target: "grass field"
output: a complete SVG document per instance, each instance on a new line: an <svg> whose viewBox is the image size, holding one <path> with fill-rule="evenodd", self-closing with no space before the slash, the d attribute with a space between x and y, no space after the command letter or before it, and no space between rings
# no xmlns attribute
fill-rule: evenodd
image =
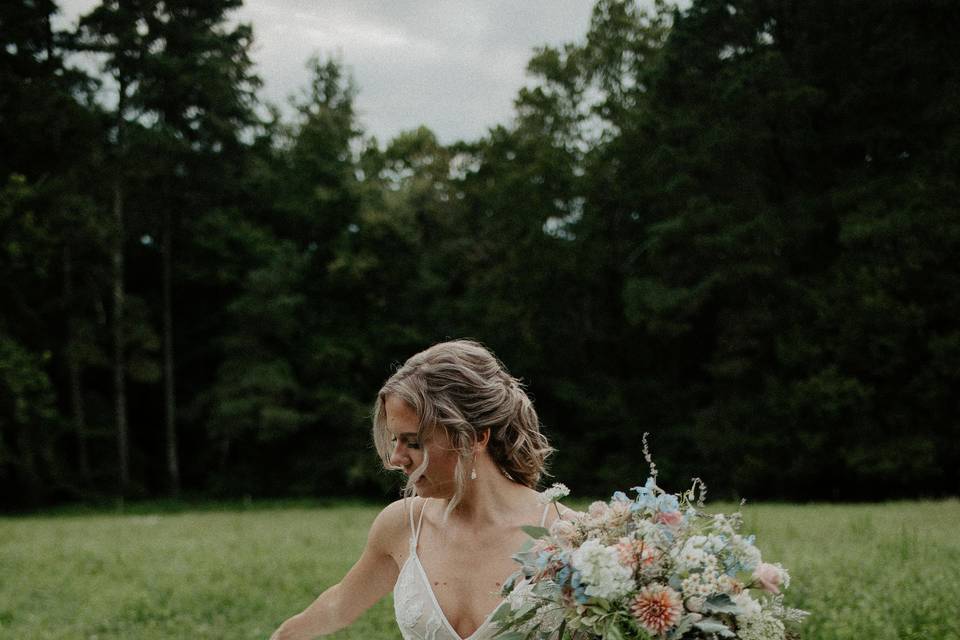
<svg viewBox="0 0 960 640"><path fill-rule="evenodd" d="M232 640L265 639L280 621L307 605L323 589L336 581L358 556L378 507L357 504L255 505L181 510L140 505L124 514L67 512L0 518L0 639L171 639L228 638ZM804 629L804 640L960 640L960 500L932 502L905 502L871 505L747 505L744 531L755 532L765 560L781 562L792 571L791 604L813 612ZM333 638L372 639L399 638L388 598ZM715 510L729 510L729 505L714 505Z"/></svg>

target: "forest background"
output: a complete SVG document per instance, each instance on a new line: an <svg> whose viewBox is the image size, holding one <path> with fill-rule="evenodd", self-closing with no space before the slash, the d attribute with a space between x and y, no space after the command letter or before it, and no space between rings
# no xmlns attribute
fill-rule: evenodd
<svg viewBox="0 0 960 640"><path fill-rule="evenodd" d="M289 117L261 100L251 58L252 28L228 20L240 0L108 0L82 18L77 29L56 30L51 0L13 0L0 4L0 505L15 511L58 503L173 497L395 496L398 480L381 469L370 443L369 416L375 392L399 362L436 341L467 336L483 341L525 382L556 449L551 472L579 495L603 495L643 480L642 433L649 432L662 479L678 489L694 474L707 480L713 497L796 500L864 500L955 495L960 491L960 71L960 15L951 1L696 0L682 10L669 4L599 0L582 40L533 52L527 85L516 97L515 118L475 140L443 144L424 126L382 143L364 133L353 109L357 89L339 58L311 59L311 81ZM102 67L95 74L69 63L74 52L93 52Z"/></svg>

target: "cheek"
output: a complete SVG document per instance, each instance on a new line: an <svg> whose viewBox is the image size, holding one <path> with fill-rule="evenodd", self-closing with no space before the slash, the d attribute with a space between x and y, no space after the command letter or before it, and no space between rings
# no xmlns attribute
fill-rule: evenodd
<svg viewBox="0 0 960 640"><path fill-rule="evenodd" d="M446 449L437 447L438 448L431 448L429 452L429 461L428 470L434 474L453 477L458 459L456 452L452 452Z"/></svg>

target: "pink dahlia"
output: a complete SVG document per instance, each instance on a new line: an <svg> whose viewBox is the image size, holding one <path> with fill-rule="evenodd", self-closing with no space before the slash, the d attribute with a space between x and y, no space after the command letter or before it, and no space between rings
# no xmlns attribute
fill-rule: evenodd
<svg viewBox="0 0 960 640"><path fill-rule="evenodd" d="M655 584L651 584L643 588L634 598L630 608L632 614L642 627L652 634L658 635L663 633L677 624L683 612L683 607L680 595L669 587Z"/></svg>

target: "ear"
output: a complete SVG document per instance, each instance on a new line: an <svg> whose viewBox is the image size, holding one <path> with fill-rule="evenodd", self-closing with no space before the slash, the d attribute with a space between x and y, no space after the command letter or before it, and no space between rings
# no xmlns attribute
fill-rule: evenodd
<svg viewBox="0 0 960 640"><path fill-rule="evenodd" d="M491 434L491 430L487 428L480 433L478 438L476 442L475 448L479 451L485 449L490 439Z"/></svg>

